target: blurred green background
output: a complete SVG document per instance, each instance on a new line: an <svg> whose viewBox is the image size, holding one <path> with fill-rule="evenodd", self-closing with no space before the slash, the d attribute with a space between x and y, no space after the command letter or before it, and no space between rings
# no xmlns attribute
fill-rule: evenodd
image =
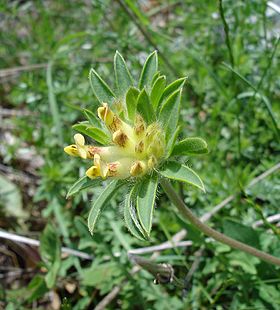
<svg viewBox="0 0 280 310"><path fill-rule="evenodd" d="M123 222L122 208L123 194L113 198L100 219L93 237L87 232L86 219L91 204L101 189L99 187L66 200L65 196L70 186L87 170L87 164L67 157L62 148L71 143L74 132L71 126L84 118L83 109L87 108L95 112L98 104L91 91L88 79L89 68L95 69L114 88L113 57L116 49L124 56L133 75L137 79L146 56L155 49L159 52L159 68L169 81L185 76L189 77L183 95L181 121L185 136L201 136L208 142L210 151L208 155L188 159L187 163L198 171L206 186L207 193L203 194L187 185L177 188L185 201L198 216L203 216L231 194L236 197L209 220L209 224L228 235L279 257L280 253L279 229L276 222L268 221L269 217L280 213L280 183L279 170L264 177L253 186L248 186L254 178L279 163L280 75L278 38L280 26L280 2L263 0L238 1L173 0L37 1L0 1L0 192L0 230L42 241L40 248L1 238L0 249L0 309L94 309L125 309L280 309L280 269L215 242L206 242L204 237L180 218L165 196L159 193L150 242L140 242L130 235ZM161 244L183 229L189 230L184 240L192 240L192 246L165 250L160 252L155 261L172 264L178 278L185 282L184 290L172 284L158 286L153 284L153 277L145 271L133 272L133 266L127 256L127 250ZM93 255L93 258L83 258L63 252L60 259L60 245ZM116 293L112 299L107 297L112 292ZM106 298L106 306L99 303Z"/></svg>

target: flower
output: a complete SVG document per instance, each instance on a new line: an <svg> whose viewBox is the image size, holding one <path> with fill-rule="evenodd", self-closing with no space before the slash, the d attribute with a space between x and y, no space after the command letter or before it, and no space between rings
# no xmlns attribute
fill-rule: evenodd
<svg viewBox="0 0 280 310"><path fill-rule="evenodd" d="M196 172L178 160L178 156L187 156L208 153L207 143L199 137L189 137L177 142L181 129L179 123L182 89L186 78L180 78L166 86L166 77L159 72L157 55L156 51L149 55L143 67L138 84L133 80L122 56L116 51L114 62L117 96L113 91L94 69L90 70L89 77L93 92L100 105L97 111L98 118L89 110L84 111L88 121L73 126L79 133L74 135L75 144L65 147L64 150L67 154L89 160L94 163L86 170L86 175L75 182L68 192L68 197L81 190L95 185L100 182L92 182L85 178L101 180L112 179L106 186L98 198L94 202L88 217L88 229L92 233L101 210L121 187L126 187L124 198L124 220L127 227L134 236L142 240L149 238L151 232L153 212L157 194L158 185L167 178L192 185L204 191L204 185ZM85 143L85 139L82 134L88 135L101 145L89 145Z"/></svg>
<svg viewBox="0 0 280 310"><path fill-rule="evenodd" d="M103 103L101 107L98 108L97 112L98 116L110 132L111 136L112 145L103 147L91 145L86 145L84 136L78 133L74 135L75 144L69 145L63 149L68 155L73 156L80 157L84 159L93 159L93 165L86 171L86 175L92 179L100 177L103 179L110 178L123 179L131 177L140 177L152 171L162 159L165 149L165 137L163 132L159 123L155 122L147 126L141 115L137 115L134 126L132 126L126 122L117 114L110 109L107 103Z"/></svg>

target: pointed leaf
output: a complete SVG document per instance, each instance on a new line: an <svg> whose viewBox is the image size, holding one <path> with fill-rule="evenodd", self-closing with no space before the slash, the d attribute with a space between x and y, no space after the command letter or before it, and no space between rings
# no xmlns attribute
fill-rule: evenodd
<svg viewBox="0 0 280 310"><path fill-rule="evenodd" d="M124 208L124 218L126 225L128 229L131 233L133 235L137 238L141 240L145 240L146 237L143 231L141 226L138 221L136 217L135 206L135 201L132 196L133 196L133 190L131 190L130 194L126 196ZM137 225L135 223L136 221Z"/></svg>
<svg viewBox="0 0 280 310"><path fill-rule="evenodd" d="M160 99L162 95L165 88L166 82L166 78L165 76L161 76L159 77L158 77L154 84L152 88L151 94L150 96L152 105L155 111L157 109L159 102Z"/></svg>
<svg viewBox="0 0 280 310"><path fill-rule="evenodd" d="M172 150L172 155L188 155L203 154L208 153L208 149L207 144L204 140L198 137L190 137L192 138L187 138L181 141L175 145L173 151Z"/></svg>
<svg viewBox="0 0 280 310"><path fill-rule="evenodd" d="M177 162L173 161L168 161L159 172L162 176L175 180L187 183L197 187L203 191L205 192L204 184L203 183L199 176L190 168Z"/></svg>
<svg viewBox="0 0 280 310"><path fill-rule="evenodd" d="M142 90L145 86L149 88L150 87L152 86L152 80L154 76L154 75L157 71L158 67L158 58L157 53L155 50L154 52L150 54L147 58L142 70L140 77L139 84L139 89Z"/></svg>
<svg viewBox="0 0 280 310"><path fill-rule="evenodd" d="M160 103L159 106L160 108L160 104L164 102L171 94L178 90L182 88L186 80L186 77L184 77L176 80L170 84L165 88L163 93L160 99Z"/></svg>
<svg viewBox="0 0 280 310"><path fill-rule="evenodd" d="M179 119L179 115L181 100L181 89L179 89L169 96L165 102L163 104L159 114L159 119L162 124L162 125L166 132L166 141L169 141L170 138L173 134L177 127L178 119Z"/></svg>
<svg viewBox="0 0 280 310"><path fill-rule="evenodd" d="M167 143L166 150L167 148L167 154L166 158L169 158L171 155L173 151L174 147L175 144L179 134L181 132L182 128L182 127L180 124L176 129L171 137Z"/></svg>
<svg viewBox="0 0 280 310"><path fill-rule="evenodd" d="M114 98L116 97L112 90L110 88L106 83L98 74L94 69L91 69L90 72L89 77L91 86L94 94L100 103L102 103L104 102L109 104L113 102Z"/></svg>
<svg viewBox="0 0 280 310"><path fill-rule="evenodd" d="M126 95L126 105L128 117L133 123L135 119L135 117L137 106L137 99L139 95L140 91L136 88L134 87L130 87L127 92Z"/></svg>
<svg viewBox="0 0 280 310"><path fill-rule="evenodd" d="M101 182L101 180L99 179L93 179L95 180L90 179L86 176L83 176L74 183L69 190L67 194L66 199L67 199L71 196L75 195L76 194L82 190L99 185Z"/></svg>
<svg viewBox="0 0 280 310"><path fill-rule="evenodd" d="M148 95L146 89L144 88L140 93L137 100L137 109L144 119L148 124L154 121L155 119L155 114Z"/></svg>
<svg viewBox="0 0 280 310"><path fill-rule="evenodd" d="M81 123L80 124L76 124L72 126L74 129L88 136L99 143L103 145L107 145L111 140L109 136L101 129L96 127L90 126L89 124Z"/></svg>
<svg viewBox="0 0 280 310"><path fill-rule="evenodd" d="M139 187L137 195L137 211L140 223L143 228L149 237L151 231L152 223L153 212L155 203L157 187L158 185L158 178L157 174L153 174L155 175L150 176L142 181L139 185Z"/></svg>
<svg viewBox="0 0 280 310"><path fill-rule="evenodd" d="M91 234L93 234L93 231L97 220L102 210L106 205L119 188L125 184L125 183L119 180L114 180L108 185L95 201L90 211L88 218L88 227Z"/></svg>
<svg viewBox="0 0 280 310"><path fill-rule="evenodd" d="M83 112L86 117L91 125L95 127L102 128L102 126L99 118L91 111L87 109L84 109Z"/></svg>
<svg viewBox="0 0 280 310"><path fill-rule="evenodd" d="M124 59L121 54L117 51L116 51L114 59L114 69L115 73L116 83L118 90L120 96L124 96L126 92L133 83L133 80L131 75L127 67Z"/></svg>
<svg viewBox="0 0 280 310"><path fill-rule="evenodd" d="M158 71L154 74L151 84L153 86L156 80L161 76L160 71Z"/></svg>

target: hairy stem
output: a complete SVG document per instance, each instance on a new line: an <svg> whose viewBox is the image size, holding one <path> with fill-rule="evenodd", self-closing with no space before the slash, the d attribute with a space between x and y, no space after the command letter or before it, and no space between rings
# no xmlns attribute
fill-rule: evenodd
<svg viewBox="0 0 280 310"><path fill-rule="evenodd" d="M226 236L219 232L209 227L200 221L191 211L180 198L174 190L171 184L165 179L161 179L161 185L163 189L171 201L177 208L182 215L191 223L198 229L205 234L210 237L233 248L243 251L269 263L271 263L280 266L280 259L261 251L254 248L243 243Z"/></svg>

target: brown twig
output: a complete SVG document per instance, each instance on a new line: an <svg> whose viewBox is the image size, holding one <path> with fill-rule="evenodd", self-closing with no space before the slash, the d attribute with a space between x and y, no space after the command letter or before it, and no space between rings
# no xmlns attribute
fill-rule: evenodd
<svg viewBox="0 0 280 310"><path fill-rule="evenodd" d="M41 64L36 64L23 66L11 68L3 69L0 70L0 78L5 77L12 75L18 74L18 73L26 71L30 71L38 69L46 68L47 66L46 62Z"/></svg>
<svg viewBox="0 0 280 310"><path fill-rule="evenodd" d="M22 243L27 244L38 247L40 246L40 241L22 236L12 233L7 232L0 230L0 238ZM69 248L65 247L61 247L61 252L67 254L79 257L84 259L91 260L93 259L93 256L88 254L88 253L83 252Z"/></svg>

